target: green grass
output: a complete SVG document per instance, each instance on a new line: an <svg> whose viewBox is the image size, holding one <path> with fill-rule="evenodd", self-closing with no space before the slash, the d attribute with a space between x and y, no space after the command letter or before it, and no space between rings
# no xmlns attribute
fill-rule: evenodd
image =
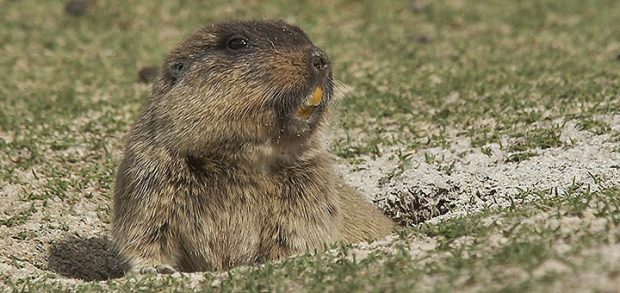
<svg viewBox="0 0 620 293"><path fill-rule="evenodd" d="M441 145L442 133L432 136L439 129L450 127L466 131L476 145L494 142L502 135L515 135L522 129L557 118L577 117L587 126L595 114L607 114L617 111L615 99L618 95L620 66L612 43L620 37L620 29L613 25L618 13L618 1L597 1L587 4L576 1L560 4L550 1L469 1L460 5L455 1L435 1L415 11L409 1L359 2L344 1L325 6L306 3L288 5L275 1L265 5L255 3L211 4L208 10L193 2L127 4L122 1L99 3L93 12L81 17L66 16L63 12L64 1L7 1L2 2L2 10L7 11L0 34L3 66L0 73L11 78L0 81L0 93L6 106L0 109L0 127L9 130L19 130L13 143L4 147L17 148L19 143L31 146L58 129L62 139L56 147L69 144L68 127L76 117L86 116L89 111L102 112L101 124L106 126L94 133L124 131L131 119L115 119L119 109L134 117L149 94L148 87L137 83L137 72L141 66L159 64L175 43L204 23L235 17L262 17L290 18L307 30L316 43L326 49L334 60L336 76L354 90L343 102L342 124L347 129L361 128L369 134L353 152L373 153L380 144L411 143L415 138L428 137L429 143ZM381 120L371 126L366 123L368 117ZM392 129L396 137L382 129ZM431 129L423 129L420 125L430 125Z"/></svg>
<svg viewBox="0 0 620 293"><path fill-rule="evenodd" d="M612 130L608 122L599 120L595 120L590 118L587 119L582 119L578 125L578 127L582 130L587 130L599 135L602 134L608 133Z"/></svg>
<svg viewBox="0 0 620 293"><path fill-rule="evenodd" d="M0 226L5 226L11 228L9 227L18 226L24 224L31 216L36 210L36 209L33 203L28 209L22 211L15 215L8 215L11 216L5 219L1 220L0 221Z"/></svg>
<svg viewBox="0 0 620 293"><path fill-rule="evenodd" d="M588 253L589 249L602 245L616 243L620 226L620 188L611 188L593 193L576 193L568 195L560 200L555 199L519 207L500 210L488 210L474 215L451 219L439 224L426 224L400 232L400 240L392 244L393 250L388 254L376 251L362 259L356 259L353 249L346 247L337 248L333 254L306 255L287 259L281 262L231 271L222 275L206 274L200 284L214 290L227 292L250 291L284 291L300 288L311 291L336 291L347 290L362 291L370 289L394 291L423 287L431 291L443 291L452 288L509 291L535 288L540 291L544 291L571 276L582 273L594 266L604 255ZM140 288L147 290L180 289L189 284L189 278L162 276L157 278L148 277L120 279L105 282L79 285L76 289L87 290L106 288L121 290ZM593 222L584 221L577 225L561 222L561 218L577 216L593 212L595 217L604 222L604 228L593 232L587 226ZM14 288L41 289L42 285L26 280L8 284ZM565 267L564 271L544 271L543 264L556 261ZM407 243L419 244L430 242L436 244L425 250L412 250ZM570 245L572 249L565 251L557 245L558 241ZM432 277L434 281L428 284L424 283L427 277ZM510 271L512 275L502 275L501 271ZM46 279L47 287L54 279Z"/></svg>
<svg viewBox="0 0 620 293"><path fill-rule="evenodd" d="M451 132L470 139L472 145L491 157L490 143L497 143L509 153L505 163L517 163L534 159L542 149L572 146L559 141L564 122L574 121L579 129L598 135L607 134L617 143L620 136L602 116L618 113L620 90L620 25L620 1L538 0L443 0L415 6L416 1L337 1L333 2L237 1L98 1L83 17L64 14L65 1L0 0L0 148L0 187L18 184L19 206L0 205L0 228L16 229L14 242L39 240L43 232L30 227L29 223L50 222L66 233L78 230L65 219L89 212L97 216L97 233L105 234L110 215L110 196L125 134L151 93L149 86L138 81L139 68L160 64L174 45L203 24L234 18L282 18L300 25L333 59L335 77L352 90L341 100L337 126L346 132L332 143L332 152L354 164L366 156L381 157L388 146L399 146L400 172L414 151L432 147L450 147ZM575 192L560 200L554 197L502 210L490 210L437 224L423 224L406 230L392 253L373 252L362 260L353 260L345 246L338 255L308 255L220 276L205 275L204 287L225 291L304 289L310 291L395 291L412 288L433 291L449 291L454 288L497 291L543 291L592 269L611 274L619 268L599 268L601 256L588 250L618 243L619 189L612 187L599 192ZM165 276L121 279L77 284L76 290L137 290L182 289L190 280ZM62 290L64 286L53 273L38 280L27 278L18 279L0 272L0 282L15 291ZM603 219L606 230L591 233L586 225L567 232L540 221L527 222L538 215L550 221L567 217ZM557 261L569 268L562 272L536 272L545 262ZM449 175L455 164L429 155L427 160ZM436 246L420 254L406 243L436 242ZM562 240L572 247L561 254L549 244ZM502 138L510 138L511 144L502 146ZM497 234L506 242L495 243Z"/></svg>

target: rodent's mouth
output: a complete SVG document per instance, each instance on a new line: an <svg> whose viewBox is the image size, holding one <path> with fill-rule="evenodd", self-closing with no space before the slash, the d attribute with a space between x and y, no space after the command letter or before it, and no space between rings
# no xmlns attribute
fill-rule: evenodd
<svg viewBox="0 0 620 293"><path fill-rule="evenodd" d="M312 115L319 106L324 99L324 92L323 87L320 85L315 87L313 91L308 95L304 101L298 108L295 113L298 118L304 120L309 120Z"/></svg>
<svg viewBox="0 0 620 293"><path fill-rule="evenodd" d="M277 132L275 134L275 140L278 144L293 145L303 145L306 140L312 135L321 123L328 109L328 105L332 97L332 85L329 80L325 82L312 83L298 92L292 92L284 96L288 101L288 103L281 103L283 112L278 112Z"/></svg>

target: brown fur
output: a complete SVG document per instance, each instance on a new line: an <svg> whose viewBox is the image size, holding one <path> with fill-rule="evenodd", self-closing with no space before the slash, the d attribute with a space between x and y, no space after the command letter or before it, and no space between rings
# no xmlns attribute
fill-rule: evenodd
<svg viewBox="0 0 620 293"><path fill-rule="evenodd" d="M170 54L163 66L153 88L153 97L133 127L118 171L114 200L113 236L122 253L131 260L135 268L141 271L155 270L159 272L221 270L239 265L278 259L296 253L319 250L338 242L351 243L384 237L392 231L393 223L336 176L331 168L332 160L318 137L334 91L330 66L320 69L310 56L314 54L329 65L328 57L312 44L300 29L281 22L250 21L221 23L206 27L194 34ZM325 89L325 97L309 119L301 119L294 114L317 85ZM244 36L252 46L240 50L231 50L226 43L234 35Z"/></svg>

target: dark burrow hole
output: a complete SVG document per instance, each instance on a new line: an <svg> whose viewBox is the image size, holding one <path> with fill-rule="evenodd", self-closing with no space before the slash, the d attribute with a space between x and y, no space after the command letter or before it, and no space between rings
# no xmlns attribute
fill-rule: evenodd
<svg viewBox="0 0 620 293"><path fill-rule="evenodd" d="M126 261L122 258L110 239L102 237L80 238L73 235L62 240L52 243L49 254L48 263L50 269L60 275L71 278L80 279L87 281L97 281L118 278L122 277L129 268Z"/></svg>

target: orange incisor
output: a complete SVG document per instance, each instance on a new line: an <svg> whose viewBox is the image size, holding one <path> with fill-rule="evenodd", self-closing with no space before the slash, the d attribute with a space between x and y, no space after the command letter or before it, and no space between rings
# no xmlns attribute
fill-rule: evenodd
<svg viewBox="0 0 620 293"><path fill-rule="evenodd" d="M308 119L316 107L319 106L322 100L323 96L323 91L322 87L318 86L317 86L312 94L306 101L304 105L298 109L297 114L300 117L304 119Z"/></svg>

